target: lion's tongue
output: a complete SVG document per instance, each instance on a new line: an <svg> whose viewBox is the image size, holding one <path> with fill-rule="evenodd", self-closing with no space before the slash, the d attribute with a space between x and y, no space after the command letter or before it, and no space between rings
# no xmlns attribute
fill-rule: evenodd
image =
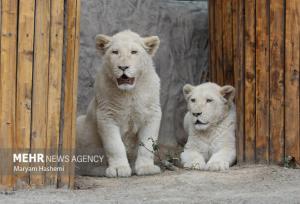
<svg viewBox="0 0 300 204"><path fill-rule="evenodd" d="M134 79L136 78L124 77L123 76L117 79L117 81L118 85L127 84L133 85L132 84L134 83Z"/></svg>

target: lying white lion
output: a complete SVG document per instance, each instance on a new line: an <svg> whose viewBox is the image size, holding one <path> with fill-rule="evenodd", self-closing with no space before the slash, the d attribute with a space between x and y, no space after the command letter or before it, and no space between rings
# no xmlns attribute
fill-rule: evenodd
<svg viewBox="0 0 300 204"><path fill-rule="evenodd" d="M77 123L77 153L91 152L98 148L100 154L103 147L109 167L103 166L96 167L87 165L79 165L76 171L80 174L99 176L104 175L103 168L107 177L126 177L131 176L132 172L129 161L134 168L134 172L138 175L146 175L160 173L160 168L154 164L153 145L153 141L157 141L161 119L160 94L160 80L155 70L152 58L159 46L160 41L158 37L154 36L143 38L131 31L127 30L116 34L111 37L101 34L96 36L96 47L103 56L103 63L101 69L96 76L95 91L95 97L91 102L88 108L87 115L79 117Z"/></svg>
<svg viewBox="0 0 300 204"><path fill-rule="evenodd" d="M236 118L235 107L233 102L235 90L232 86L225 86L221 87L217 84L208 82L198 86L194 86L187 84L183 87L183 91L188 107L188 111L185 116L184 121L184 128L188 135L188 140L181 155L181 161L184 167L193 169L217 171L218 170L227 170L235 162L236 158L235 133L235 128Z"/></svg>

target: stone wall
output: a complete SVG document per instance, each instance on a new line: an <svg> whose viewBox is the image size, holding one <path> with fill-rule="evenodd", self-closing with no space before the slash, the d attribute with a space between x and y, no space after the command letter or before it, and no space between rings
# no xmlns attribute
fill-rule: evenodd
<svg viewBox="0 0 300 204"><path fill-rule="evenodd" d="M111 35L125 29L130 29L138 33L143 36L154 35L158 35L161 40L161 45L154 59L157 71L161 79L161 102L163 114L160 135L160 142L166 145L173 145L184 142L186 138L182 123L184 114L186 110L186 105L182 93L182 87L185 83L198 84L207 79L208 55L208 17L207 2L203 1L186 1L164 0L83 0L81 7L81 30L79 78L78 99L78 114L84 114L86 110L87 106L93 95L94 76L102 61L96 53L94 42L94 37L99 33Z"/></svg>

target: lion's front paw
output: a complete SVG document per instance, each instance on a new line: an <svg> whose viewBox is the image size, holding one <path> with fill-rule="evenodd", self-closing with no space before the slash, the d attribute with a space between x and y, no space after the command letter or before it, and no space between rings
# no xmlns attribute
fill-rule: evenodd
<svg viewBox="0 0 300 204"><path fill-rule="evenodd" d="M131 176L131 168L128 166L119 166L115 167L108 167L106 170L106 177L127 177Z"/></svg>
<svg viewBox="0 0 300 204"><path fill-rule="evenodd" d="M190 162L184 163L183 167L189 169L201 170L205 170L206 164L205 166L205 162L199 161L192 161L194 162Z"/></svg>
<svg viewBox="0 0 300 204"><path fill-rule="evenodd" d="M206 168L207 170L212 171L221 171L228 170L229 168L229 162L221 161L211 161L213 162L208 162Z"/></svg>
<svg viewBox="0 0 300 204"><path fill-rule="evenodd" d="M161 173L160 167L159 167L156 165L147 165L143 166L139 166L135 168L135 170L136 174L140 176L143 175L151 175Z"/></svg>

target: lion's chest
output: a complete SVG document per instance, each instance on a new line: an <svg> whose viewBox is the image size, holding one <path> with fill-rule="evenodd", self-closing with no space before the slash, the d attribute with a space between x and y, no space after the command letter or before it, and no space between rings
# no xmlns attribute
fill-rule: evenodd
<svg viewBox="0 0 300 204"><path fill-rule="evenodd" d="M118 112L117 119L118 117L117 122L120 129L120 132L122 136L123 140L129 140L128 138L133 139L131 138L136 138L136 136L139 130L143 127L146 122L147 119L149 119L149 111L145 102L134 98L134 99L127 100L125 104L123 102L123 105Z"/></svg>
<svg viewBox="0 0 300 204"><path fill-rule="evenodd" d="M137 134L139 129L140 129L143 124L143 118L144 120L143 114L135 110L125 110L121 116L120 114L119 123L118 121L120 130L122 136L126 134Z"/></svg>
<svg viewBox="0 0 300 204"><path fill-rule="evenodd" d="M122 114L119 114L118 119L118 124L123 142L126 148L127 152L128 158L131 159L135 157L136 148L138 147L138 133L140 129L144 126L145 122L147 119L148 111L138 103L134 103L134 101L130 104L128 104L127 108L119 112Z"/></svg>
<svg viewBox="0 0 300 204"><path fill-rule="evenodd" d="M186 146L187 148L195 150L202 154L207 161L211 156L213 154L219 150L221 145L220 144L219 140L218 142L218 137L215 132L205 133L206 132L197 133L191 133L188 142Z"/></svg>

